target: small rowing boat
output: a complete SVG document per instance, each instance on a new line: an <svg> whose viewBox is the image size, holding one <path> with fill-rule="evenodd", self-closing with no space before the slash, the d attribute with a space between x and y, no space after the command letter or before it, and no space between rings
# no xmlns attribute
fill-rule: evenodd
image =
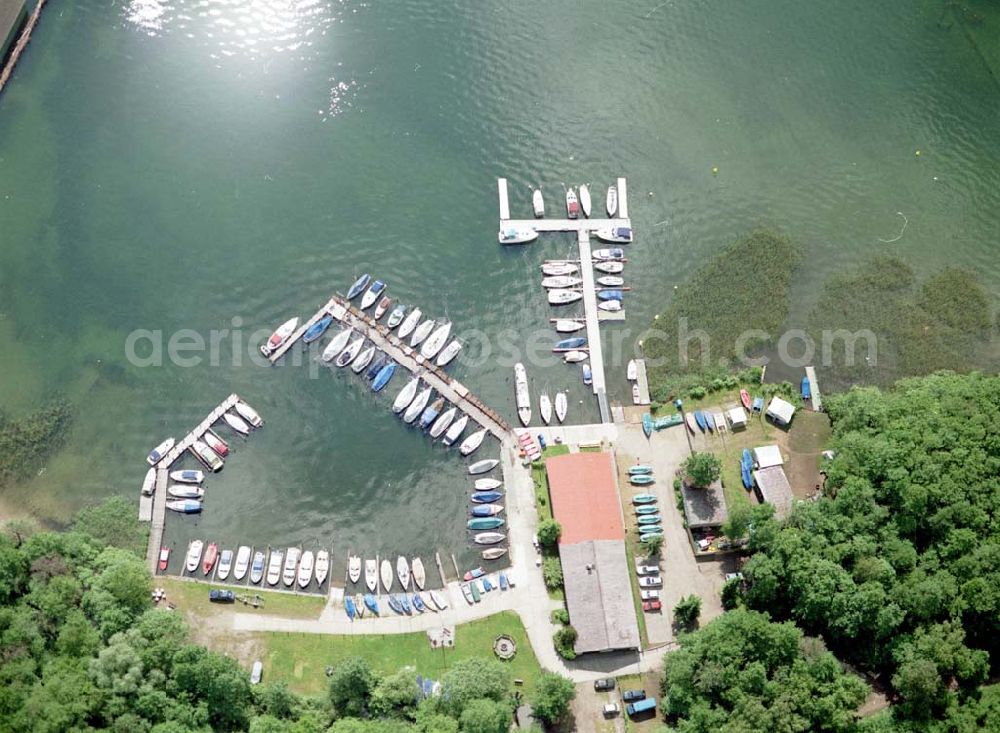
<svg viewBox="0 0 1000 733"><path fill-rule="evenodd" d="M691 434L696 434L698 429L697 424L695 417L693 413L689 412L685 414L685 418L688 429Z"/></svg>
<svg viewBox="0 0 1000 733"><path fill-rule="evenodd" d="M462 343L457 339L453 339L438 355L435 363L439 367L443 367L450 363L456 357L463 347Z"/></svg>
<svg viewBox="0 0 1000 733"><path fill-rule="evenodd" d="M540 188L535 188L532 193L532 205L535 218L542 218L544 215L544 202L543 195Z"/></svg>
<svg viewBox="0 0 1000 733"><path fill-rule="evenodd" d="M366 273L360 276L352 285L349 289L347 295L347 300L351 300L363 291L370 281L370 275Z"/></svg>
<svg viewBox="0 0 1000 733"><path fill-rule="evenodd" d="M373 380L375 377L390 360L386 355L380 354L378 358L370 365L365 375L368 380Z"/></svg>
<svg viewBox="0 0 1000 733"><path fill-rule="evenodd" d="M492 548L482 551L481 555L484 560L492 561L500 558L507 553L507 548Z"/></svg>
<svg viewBox="0 0 1000 733"><path fill-rule="evenodd" d="M579 199L580 207L585 217L590 217L592 208L591 193L590 195L588 184L582 184L579 189Z"/></svg>
<svg viewBox="0 0 1000 733"><path fill-rule="evenodd" d="M502 504L481 504L471 507L470 508L470 517L491 517L500 514L505 510Z"/></svg>
<svg viewBox="0 0 1000 733"><path fill-rule="evenodd" d="M354 601L353 597L349 596L345 596L344 601L345 609L345 613L352 622L357 614L357 608Z"/></svg>
<svg viewBox="0 0 1000 733"><path fill-rule="evenodd" d="M646 493L641 493L643 494L638 494L632 497L632 502L637 505L649 504L656 503L657 499L655 495Z"/></svg>
<svg viewBox="0 0 1000 733"><path fill-rule="evenodd" d="M570 219L575 219L579 218L580 209L579 205L579 201L573 188L571 187L567 189L565 197L566 204L567 216Z"/></svg>
<svg viewBox="0 0 1000 733"><path fill-rule="evenodd" d="M467 436L460 446L460 455L467 456L472 454L481 446L488 431L485 427Z"/></svg>
<svg viewBox="0 0 1000 733"><path fill-rule="evenodd" d="M583 293L577 290L559 289L550 289L547 293L547 300L550 305L564 305L576 302L582 299Z"/></svg>
<svg viewBox="0 0 1000 733"><path fill-rule="evenodd" d="M303 335L303 342L308 344L320 338L330 326L333 320L332 315L325 315L308 328Z"/></svg>
<svg viewBox="0 0 1000 733"><path fill-rule="evenodd" d="M811 385L808 376L804 376L801 381L801 396L803 400L811 399Z"/></svg>
<svg viewBox="0 0 1000 733"><path fill-rule="evenodd" d="M476 491L491 491L500 489L503 485L503 482L497 479L490 478L476 479L473 486Z"/></svg>
<svg viewBox="0 0 1000 733"><path fill-rule="evenodd" d="M708 412L704 412L703 415L706 425L709 431L714 432L717 428L715 420L713 414Z"/></svg>
<svg viewBox="0 0 1000 733"><path fill-rule="evenodd" d="M561 319L557 319L555 322L555 330L559 333L573 333L586 328L585 322L581 320Z"/></svg>
<svg viewBox="0 0 1000 733"><path fill-rule="evenodd" d="M486 504L493 503L501 499L503 495L503 492L492 490L490 491L473 492L471 496L471 500L473 503Z"/></svg>
<svg viewBox="0 0 1000 733"><path fill-rule="evenodd" d="M212 542L206 547L204 556L202 562L202 569L205 576L209 575L214 567L218 557L218 547L216 543Z"/></svg>
<svg viewBox="0 0 1000 733"><path fill-rule="evenodd" d="M569 262L551 262L542 264L541 269L544 276L564 276L576 274L579 269L577 265Z"/></svg>
<svg viewBox="0 0 1000 733"><path fill-rule="evenodd" d="M596 294L598 299L602 301L609 301L611 300L622 301L624 296L623 291L615 289L610 289L608 290L599 290Z"/></svg>
<svg viewBox="0 0 1000 733"><path fill-rule="evenodd" d="M398 339L405 340L414 330L417 326L422 316L422 311L418 308L415 309L409 313L401 323L397 332Z"/></svg>
<svg viewBox="0 0 1000 733"><path fill-rule="evenodd" d="M147 456L147 463L151 466L153 466L163 459L168 452L173 448L176 442L174 438L167 438L153 449Z"/></svg>
<svg viewBox="0 0 1000 733"><path fill-rule="evenodd" d="M428 429L441 413L445 402L444 397L438 397L433 403L424 410L420 417L419 426L422 430Z"/></svg>
<svg viewBox="0 0 1000 733"><path fill-rule="evenodd" d="M628 475L648 475L653 473L652 467L645 465L641 464L637 464L628 468Z"/></svg>
<svg viewBox="0 0 1000 733"><path fill-rule="evenodd" d="M469 475L477 475L486 473L496 468L499 463L499 459L486 459L473 463L468 468Z"/></svg>
<svg viewBox="0 0 1000 733"><path fill-rule="evenodd" d="M528 228L507 227L501 229L498 234L498 240L500 244L507 245L527 244L535 240L539 236L536 230Z"/></svg>
<svg viewBox="0 0 1000 733"><path fill-rule="evenodd" d="M643 475L630 475L629 480L632 485L640 486L649 485L655 482L655 478L650 475Z"/></svg>
<svg viewBox="0 0 1000 733"><path fill-rule="evenodd" d="M376 307L375 311L373 313L373 319L376 321L380 320L392 303L392 299L387 296L383 296Z"/></svg>
<svg viewBox="0 0 1000 733"><path fill-rule="evenodd" d="M583 347L587 344L587 339L584 337L571 337L558 341L554 346L554 350L574 350Z"/></svg>
<svg viewBox="0 0 1000 733"><path fill-rule="evenodd" d="M743 405L746 410L751 410L751 399L749 393L746 389L740 389L740 395L741 401Z"/></svg>
<svg viewBox="0 0 1000 733"><path fill-rule="evenodd" d="M565 420L567 414L568 404L567 394L564 392L557 392L555 399L555 412L558 422L561 423Z"/></svg>
<svg viewBox="0 0 1000 733"><path fill-rule="evenodd" d="M481 545L491 545L500 543L506 539L506 535L498 532L482 532L474 535L473 538L473 543Z"/></svg>
<svg viewBox="0 0 1000 733"><path fill-rule="evenodd" d="M697 425L701 432L705 432L707 429L707 423L705 418L705 414L700 410L696 410L694 414Z"/></svg>
<svg viewBox="0 0 1000 733"><path fill-rule="evenodd" d="M505 523L504 519L496 517L489 517L485 518L474 518L467 521L467 528L470 530L491 530L501 528Z"/></svg>
<svg viewBox="0 0 1000 733"><path fill-rule="evenodd" d="M616 186L612 185L607 189L606 204L606 210L609 217L613 217L616 215L618 207L618 192Z"/></svg>
<svg viewBox="0 0 1000 733"><path fill-rule="evenodd" d="M375 615L380 615L380 609L376 597L371 593L366 593L363 598L365 606Z"/></svg>
<svg viewBox="0 0 1000 733"><path fill-rule="evenodd" d="M392 408L393 412L398 414L404 410L410 405L416 395L420 382L419 377L413 377L403 388L399 393L395 399Z"/></svg>

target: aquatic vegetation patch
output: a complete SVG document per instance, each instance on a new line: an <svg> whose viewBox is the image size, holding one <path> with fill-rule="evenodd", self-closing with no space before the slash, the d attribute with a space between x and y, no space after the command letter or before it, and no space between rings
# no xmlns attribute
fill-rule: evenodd
<svg viewBox="0 0 1000 733"><path fill-rule="evenodd" d="M39 470L48 458L63 445L72 421L72 408L66 400L56 399L35 412L13 421L0 413L0 486L4 486L27 477Z"/></svg>

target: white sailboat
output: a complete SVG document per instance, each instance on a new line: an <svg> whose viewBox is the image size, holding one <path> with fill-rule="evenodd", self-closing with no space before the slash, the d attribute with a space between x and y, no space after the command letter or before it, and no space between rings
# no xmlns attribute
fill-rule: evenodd
<svg viewBox="0 0 1000 733"><path fill-rule="evenodd" d="M618 208L618 194L616 186L612 185L607 189L606 206L607 213L609 217L614 217Z"/></svg>
<svg viewBox="0 0 1000 733"><path fill-rule="evenodd" d="M450 363L459 353L463 347L462 343L457 339L453 339L438 355L435 363L439 367L443 367Z"/></svg>
<svg viewBox="0 0 1000 733"><path fill-rule="evenodd" d="M411 404L417 392L420 382L420 377L413 377L404 387L397 396L392 407L393 412L398 414Z"/></svg>
<svg viewBox="0 0 1000 733"><path fill-rule="evenodd" d="M432 425L429 431L430 436L434 439L439 438L452 423L457 413L457 407L451 407L437 418Z"/></svg>
<svg viewBox="0 0 1000 733"><path fill-rule="evenodd" d="M409 313L400 325L396 335L400 338L398 339L404 340L412 333L417 326L422 316L422 311L418 308L414 308L414 310Z"/></svg>
<svg viewBox="0 0 1000 733"><path fill-rule="evenodd" d="M349 557L348 570L348 577L352 583L356 583L360 580L362 569L362 562L360 556L352 555Z"/></svg>
<svg viewBox="0 0 1000 733"><path fill-rule="evenodd" d="M579 268L575 263L559 261L557 262L550 262L544 263L541 267L543 275L550 276L558 276L571 275L578 272Z"/></svg>
<svg viewBox="0 0 1000 733"><path fill-rule="evenodd" d="M549 289L562 288L571 288L581 285L583 281L581 278L567 275L561 275L557 276L548 276L543 278L541 282L543 288Z"/></svg>
<svg viewBox="0 0 1000 733"><path fill-rule="evenodd" d="M411 347L416 347L419 345L428 337L435 326L435 321L432 319L427 319L415 329L410 342Z"/></svg>
<svg viewBox="0 0 1000 733"><path fill-rule="evenodd" d="M443 440L444 445L449 446L453 445L463 433L468 423L469 419L469 415L462 415L449 427Z"/></svg>
<svg viewBox="0 0 1000 733"><path fill-rule="evenodd" d="M588 185L584 184L579 187L579 198L580 206L585 217L590 217L591 213L591 197Z"/></svg>
<svg viewBox="0 0 1000 733"><path fill-rule="evenodd" d="M565 419L568 407L568 403L567 394L564 392L557 392L555 399L555 412L559 423L562 423Z"/></svg>
<svg viewBox="0 0 1000 733"><path fill-rule="evenodd" d="M559 333L573 333L586 328L585 322L581 320L563 319L557 319L555 322L555 330Z"/></svg>
<svg viewBox="0 0 1000 733"><path fill-rule="evenodd" d="M425 387L413 401L406 410L403 416L404 423L412 423L424 409L429 401L432 391L432 387Z"/></svg>
<svg viewBox="0 0 1000 733"><path fill-rule="evenodd" d="M522 424L526 427L530 422L531 417L530 396L525 367L521 362L515 365L515 397L518 416Z"/></svg>
<svg viewBox="0 0 1000 733"><path fill-rule="evenodd" d="M330 342L325 348L321 355L321 359L325 362L333 360L347 345L353 333L353 328L346 328L339 332Z"/></svg>
<svg viewBox="0 0 1000 733"><path fill-rule="evenodd" d="M487 428L482 428L467 437L460 446L460 455L467 456L475 452L482 444L487 433Z"/></svg>
<svg viewBox="0 0 1000 733"><path fill-rule="evenodd" d="M552 404L549 395L543 391L539 398L539 410L542 421L547 425L549 424L552 416Z"/></svg>
<svg viewBox="0 0 1000 733"><path fill-rule="evenodd" d="M365 559L365 584L370 592L375 592L377 588L378 578L377 560L373 559Z"/></svg>
<svg viewBox="0 0 1000 733"><path fill-rule="evenodd" d="M426 359L430 359L436 356L441 350L445 344L450 334L452 326L451 322L447 322L433 331L427 338L421 348L421 355Z"/></svg>
<svg viewBox="0 0 1000 733"><path fill-rule="evenodd" d="M636 381L637 377L637 364L635 359L631 359L627 364L626 374L628 381Z"/></svg>
<svg viewBox="0 0 1000 733"><path fill-rule="evenodd" d="M562 305L572 303L582 299L583 295L581 291L576 290L556 289L552 289L547 292L547 298L550 305Z"/></svg>

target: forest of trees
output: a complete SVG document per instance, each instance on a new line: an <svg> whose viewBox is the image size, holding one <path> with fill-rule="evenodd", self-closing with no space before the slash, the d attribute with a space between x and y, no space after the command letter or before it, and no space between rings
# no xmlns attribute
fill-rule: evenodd
<svg viewBox="0 0 1000 733"><path fill-rule="evenodd" d="M831 714L857 699L855 686L838 681L836 695L808 693L813 705L822 703L822 723L794 710L804 703L785 700L779 709L788 716L783 726L770 716L784 686L789 684L797 662L788 638L786 659L764 662L726 633L733 625L750 623L744 615L735 621L731 612L684 642L683 652L669 657L664 684L665 708L688 731L690 720L713 720L713 730L831 730L968 732L1000 729L1000 697L993 692L983 696L982 685L1000 672L1000 377L944 373L900 382L894 390L856 389L826 401L833 425L833 460L828 462L825 496L817 502L801 502L783 524L771 519L753 525L743 601L749 609L768 614L754 621L759 633L777 634L778 622L790 622L875 681L892 703L891 712L856 723ZM747 696L745 678L750 671L758 678ZM684 667L701 658L697 673Z"/></svg>
<svg viewBox="0 0 1000 733"><path fill-rule="evenodd" d="M180 733L190 731L248 731L258 733L506 733L515 705L513 681L505 664L488 658L457 661L441 679L442 694L424 700L416 684L416 670L405 669L383 676L372 670L363 659L348 659L333 670L327 696L307 699L294 694L280 681L251 687L248 671L235 660L192 643L182 614L151 606L152 579L141 557L144 533L127 501L116 499L81 512L69 532L47 532L25 522L8 522L0 533L0 731L62 733L68 731L111 730L126 733ZM557 675L545 674L527 694L540 720L556 720L564 714L575 691L571 682Z"/></svg>

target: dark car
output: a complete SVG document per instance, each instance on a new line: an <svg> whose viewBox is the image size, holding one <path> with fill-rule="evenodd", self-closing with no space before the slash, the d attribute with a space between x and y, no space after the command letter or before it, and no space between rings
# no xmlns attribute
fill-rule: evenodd
<svg viewBox="0 0 1000 733"><path fill-rule="evenodd" d="M602 678L594 681L594 689L597 691L606 691L615 689L616 683L615 678Z"/></svg>
<svg viewBox="0 0 1000 733"><path fill-rule="evenodd" d="M622 697L624 702L629 703L645 699L646 695L645 690L628 690L624 692Z"/></svg>
<svg viewBox="0 0 1000 733"><path fill-rule="evenodd" d="M209 594L209 599L211 602L222 603L233 603L236 599L235 594L232 590L212 589Z"/></svg>

